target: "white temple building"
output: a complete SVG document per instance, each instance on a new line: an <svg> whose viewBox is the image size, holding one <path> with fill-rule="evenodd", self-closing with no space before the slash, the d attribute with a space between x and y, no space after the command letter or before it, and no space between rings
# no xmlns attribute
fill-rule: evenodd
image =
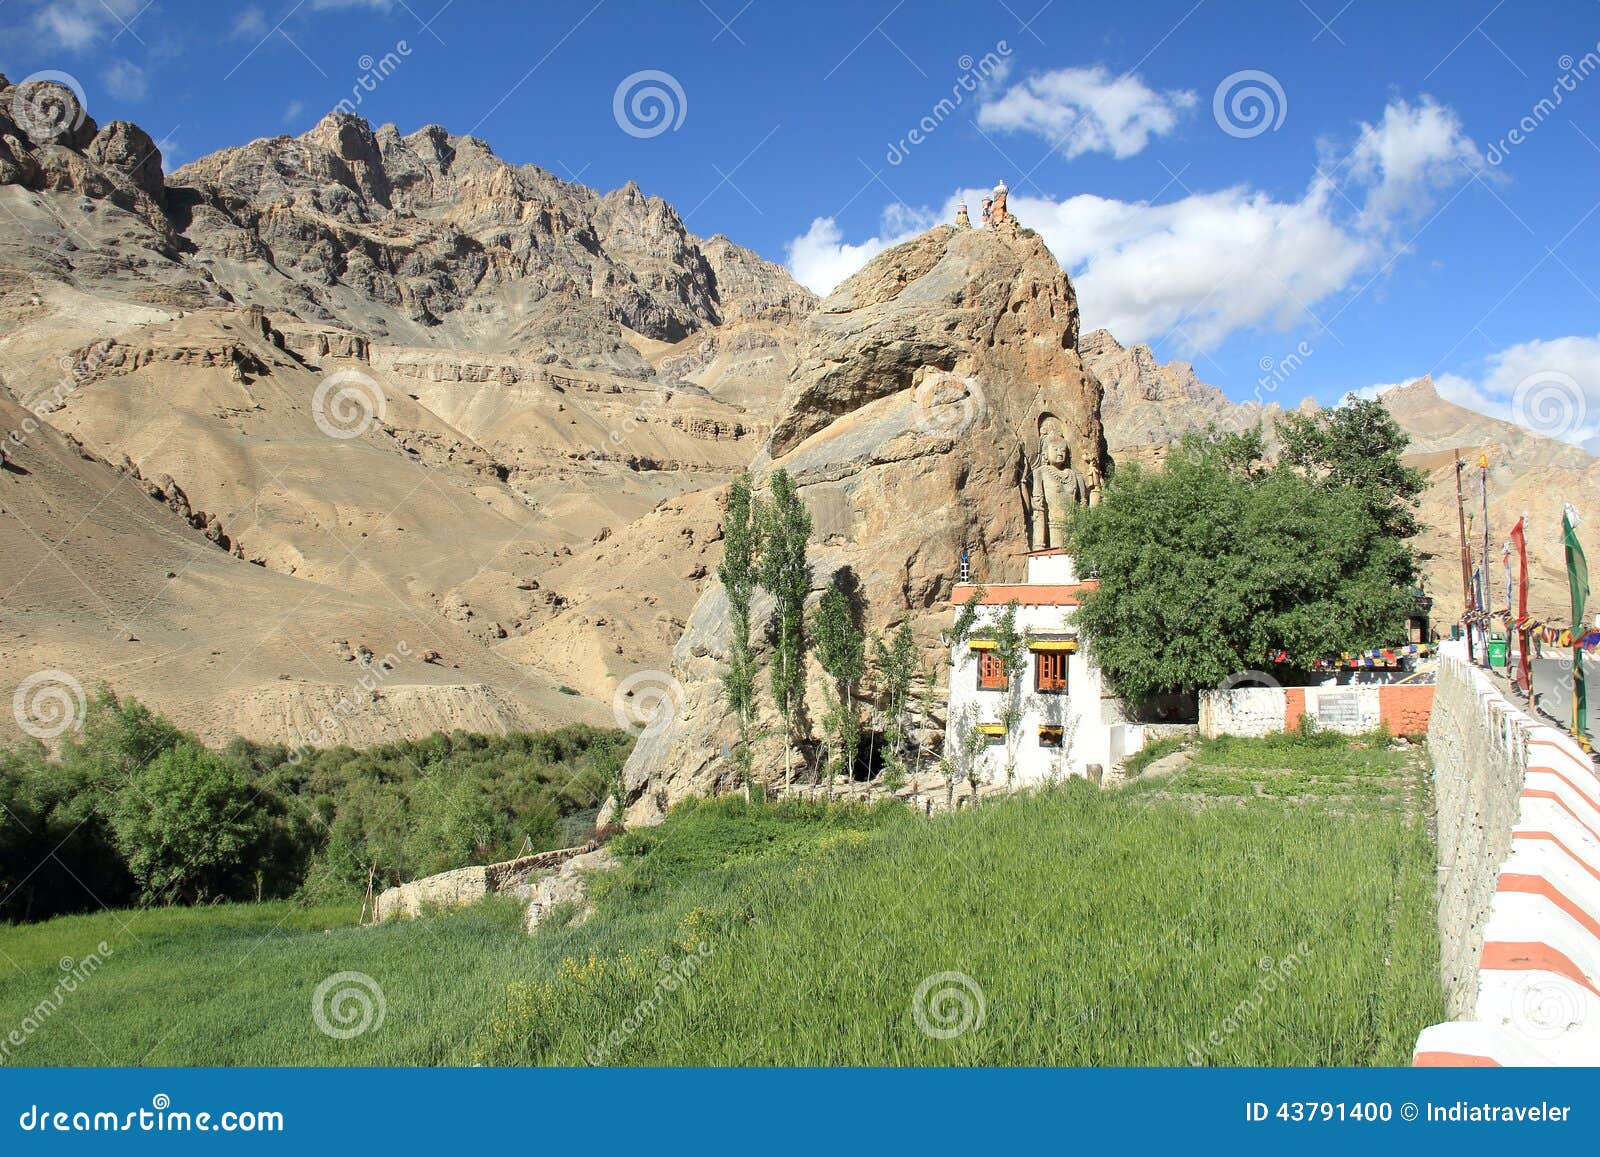
<svg viewBox="0 0 1600 1157"><path fill-rule="evenodd" d="M1072 558L1062 549L1032 551L1027 558L1027 582L1018 584L984 584L977 621L966 637L952 645L945 754L954 757L962 735L975 729L987 737L987 745L976 755L983 782L1005 783L1008 754L1013 766L1013 782L1018 786L1078 776L1096 780L1144 745L1144 727L1124 719L1120 700L1108 695L1099 670L1080 644L1073 618L1084 594L1099 587L1095 579L1079 579ZM1023 655L1026 668L1015 682L1008 678L996 650L994 630L1012 599L1018 603L1015 627L1027 639ZM980 584L965 582L956 584L951 598L957 610L980 589ZM1017 697L1018 721L1009 737L1003 723L1009 696Z"/></svg>

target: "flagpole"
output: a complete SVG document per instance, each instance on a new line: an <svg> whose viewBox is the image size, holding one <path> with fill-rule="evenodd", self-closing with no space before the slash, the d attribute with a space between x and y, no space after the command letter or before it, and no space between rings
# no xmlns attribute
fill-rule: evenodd
<svg viewBox="0 0 1600 1157"><path fill-rule="evenodd" d="M1480 556L1482 572L1482 593L1480 609L1483 613L1482 623L1483 665L1488 669L1492 669L1489 641L1490 614L1492 599L1489 573L1490 559L1490 531L1487 496L1488 459L1486 453L1481 453L1479 461L1482 519L1482 551Z"/></svg>
<svg viewBox="0 0 1600 1157"><path fill-rule="evenodd" d="M1578 512L1570 502L1563 505L1563 542L1570 589L1572 626L1571 630L1572 670L1571 733L1585 751L1592 750L1586 733L1587 711L1586 683L1581 646L1589 587L1587 561L1576 530L1580 520Z"/></svg>
<svg viewBox="0 0 1600 1157"><path fill-rule="evenodd" d="M1458 448L1454 453L1454 457L1461 568L1464 604L1463 619L1466 626L1466 640L1470 659L1472 653L1472 627L1470 615L1473 600L1471 579L1470 550L1467 539L1462 474L1464 467Z"/></svg>

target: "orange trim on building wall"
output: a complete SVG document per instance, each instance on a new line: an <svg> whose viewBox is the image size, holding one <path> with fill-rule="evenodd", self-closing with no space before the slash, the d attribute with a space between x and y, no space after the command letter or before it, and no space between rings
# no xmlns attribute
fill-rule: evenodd
<svg viewBox="0 0 1600 1157"><path fill-rule="evenodd" d="M1285 710L1284 731L1294 731L1299 729L1301 719L1306 713L1305 688L1292 687L1285 689Z"/></svg>
<svg viewBox="0 0 1600 1157"><path fill-rule="evenodd" d="M1590 864L1552 833L1543 831L1513 831L1512 840L1544 840L1552 843L1557 847L1573 862L1600 881L1600 871Z"/></svg>
<svg viewBox="0 0 1600 1157"><path fill-rule="evenodd" d="M1099 583L1095 579L1075 584L1009 584L985 585L983 598L979 600L979 605L990 606L1004 605L1014 599L1022 605L1049 606L1079 606L1084 594L1098 589ZM952 603L960 605L978 591L978 584L955 584L952 594Z"/></svg>
<svg viewBox="0 0 1600 1157"><path fill-rule="evenodd" d="M1591 836L1600 842L1600 832L1584 821L1561 796L1552 791L1541 789L1525 789L1522 794L1524 798L1545 799L1553 802L1564 811Z"/></svg>
<svg viewBox="0 0 1600 1157"><path fill-rule="evenodd" d="M1432 685L1386 685L1379 688L1379 716L1381 724L1386 724L1391 735L1402 736L1425 735L1428 729L1436 688Z"/></svg>

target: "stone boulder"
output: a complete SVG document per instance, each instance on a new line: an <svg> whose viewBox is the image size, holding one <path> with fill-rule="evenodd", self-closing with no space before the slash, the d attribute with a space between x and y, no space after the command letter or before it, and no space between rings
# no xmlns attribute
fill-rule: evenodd
<svg viewBox="0 0 1600 1157"><path fill-rule="evenodd" d="M813 518L813 596L840 573L855 591L865 627L876 632L910 621L939 671L945 666L938 638L964 547L978 579L991 582L1022 580L1029 543L1029 482L1044 419L1055 417L1065 431L1074 467L1096 487L1109 467L1100 417L1101 385L1079 360L1076 298L1064 272L1037 235L939 227L881 255L827 298L802 327L798 359L767 448L752 465L759 484L780 466L793 476ZM730 643L726 593L714 583L701 596L673 653L672 676L682 688L670 720L659 718L638 741L624 772L628 823L654 822L678 798L733 786L724 748L736 740L736 723L723 702L720 683ZM757 775L769 782L783 775L782 749L770 738L757 755ZM805 714L819 721L828 703L821 673L813 669ZM764 674L758 679L763 726L770 737L778 733ZM755 608L757 660L765 665L763 630L772 606L759 600Z"/></svg>
<svg viewBox="0 0 1600 1157"><path fill-rule="evenodd" d="M553 873L530 881L515 889L517 896L525 901L524 929L530 934L546 919L552 910L563 904L576 905L576 911L571 922L574 926L584 922L594 913L588 899L587 878L595 872L610 870L616 866L615 857L609 849L602 847L594 851L575 856Z"/></svg>
<svg viewBox="0 0 1600 1157"><path fill-rule="evenodd" d="M158 204L162 201L165 191L161 153L156 144L141 127L126 121L112 121L100 129L85 149L85 155L104 168L117 170L126 176L130 183Z"/></svg>

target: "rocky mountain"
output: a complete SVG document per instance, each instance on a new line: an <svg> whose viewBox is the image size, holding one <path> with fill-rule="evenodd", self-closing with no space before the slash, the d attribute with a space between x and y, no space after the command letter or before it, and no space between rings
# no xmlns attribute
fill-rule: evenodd
<svg viewBox="0 0 1600 1157"><path fill-rule="evenodd" d="M939 227L880 257L821 303L778 268L723 237L694 237L671 206L631 185L605 194L496 157L483 142L430 126L412 133L332 114L302 136L263 139L203 158L164 178L158 146L135 124L88 120L59 85L11 86L0 76L0 420L8 432L0 488L0 548L17 561L0 593L0 662L15 672L53 671L136 695L210 738L368 742L455 726L492 730L582 718L605 721L642 675L685 688L677 720L645 737L627 775L635 818L716 781L731 726L716 691L726 608L714 579L727 481L742 468L791 470L816 520L815 587L846 571L870 628L912 623L932 657L962 547L990 581L1020 576L1035 471L1047 440L1091 486L1116 462L1159 461L1174 438L1216 424L1276 423L1277 389L1237 405L1193 372L1099 331L1080 335L1073 286L1035 236ZM1435 484L1422 504L1428 582L1448 619L1457 589L1451 448L1489 453L1495 526L1531 512L1536 611L1558 611L1560 559L1553 537L1560 497L1597 492L1594 457L1448 404L1424 381L1386 396ZM362 676L395 654L376 689Z"/></svg>
<svg viewBox="0 0 1600 1157"><path fill-rule="evenodd" d="M7 440L9 501L8 557L46 560L15 575L0 620L29 607L30 629L0 634L0 658L11 670L58 669L135 694L209 736L295 741L318 704L341 697L352 677L343 656L362 645L383 654L401 640L439 658L386 680L385 701L417 700L409 714L365 713L377 738L466 724L452 697L427 689L471 673L499 698L474 717L487 729L572 718L606 719L616 682L641 667L662 666L714 557L714 490L759 451L793 362L797 326L816 300L780 269L724 238L695 238L670 206L630 185L606 195L497 158L482 142L431 127L409 134L332 114L303 136L266 139L201 159L166 178L150 136L126 121L96 126L58 85L9 86L0 77L0 395L37 435ZM109 510L125 491L153 488L180 536L193 532L211 544L214 606L170 634L153 623L196 569L151 544L109 568L87 534L99 484ZM57 436L95 462L70 500L47 496L35 462ZM384 629L363 631L312 612L330 601L383 607ZM217 655L252 653L219 679ZM103 641L54 650L54 637ZM83 602L62 601L68 571Z"/></svg>
<svg viewBox="0 0 1600 1157"><path fill-rule="evenodd" d="M1406 460L1430 480L1417 512L1423 528L1418 540L1425 587L1436 600L1435 616L1446 623L1457 619L1463 606L1453 452L1458 450L1469 468L1464 478L1469 513L1480 510L1478 460L1488 456L1493 602L1503 606L1503 568L1499 551L1512 525L1523 512L1529 514L1530 612L1562 622L1570 612L1559 532L1562 501L1584 504L1600 492L1600 459L1580 448L1451 403L1440 396L1430 377L1384 393L1380 398L1412 440ZM1220 389L1200 382L1188 362L1157 363L1149 347L1139 344L1125 348L1103 329L1084 336L1079 348L1085 363L1105 385L1103 416L1114 460L1158 463L1175 440L1213 425L1220 429L1264 428L1270 448L1275 443L1274 428L1284 409L1277 401L1232 403ZM1600 517L1580 525L1580 535L1590 558L1600 558ZM1278 390L1271 376L1257 389L1258 397L1269 397ZM1317 407L1307 399L1299 409L1313 412Z"/></svg>
<svg viewBox="0 0 1600 1157"><path fill-rule="evenodd" d="M1096 481L1107 470L1099 383L1078 356L1078 306L1066 275L1037 236L941 226L881 255L827 298L802 327L794 372L764 451L754 463L758 484L779 467L791 473L813 518L812 587L816 594L837 580L853 593L865 628L878 632L911 621L935 663L943 664L936 632L946 624L963 547L969 551L974 572L992 581L1021 580L1029 543L1028 474L1038 460L1041 431L1052 418L1062 424L1075 468ZM676 710L669 724L651 729L638 743L625 770L629 821L647 822L680 797L709 789L731 773L720 752L736 739L736 725L722 698L720 681L730 642L726 595L715 582L699 598L671 658ZM825 708L822 682L814 670L807 711L817 719ZM765 719L769 744L776 752L774 719ZM776 756L756 766L782 768Z"/></svg>

